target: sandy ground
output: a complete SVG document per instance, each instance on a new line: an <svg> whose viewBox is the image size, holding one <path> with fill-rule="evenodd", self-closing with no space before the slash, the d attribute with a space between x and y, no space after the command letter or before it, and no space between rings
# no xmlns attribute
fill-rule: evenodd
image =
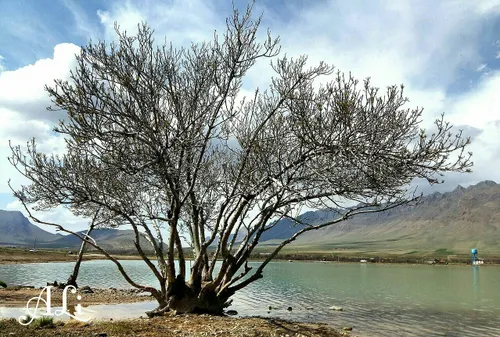
<svg viewBox="0 0 500 337"><path fill-rule="evenodd" d="M13 336L17 337L38 336L48 336L52 337L67 336L98 336L102 337L115 336L139 336L192 337L205 336L238 337L328 337L353 336L350 332L338 331L323 324L299 323L276 319L256 318L236 318L224 316L190 315L179 315L173 316L158 317L151 319L138 319L107 322L100 321L85 323L72 321L68 323L56 322L52 325L41 328L36 326L35 322L25 328L13 319L0 321L0 336Z"/></svg>
<svg viewBox="0 0 500 337"><path fill-rule="evenodd" d="M79 303L85 306L90 305L105 304L128 303L143 301L149 301L154 300L148 293L144 293L134 289L129 290L117 289L91 289L94 293L81 293L80 288L75 295L68 292L68 305L74 305ZM5 288L0 288L0 306L11 307L25 307L28 300L33 297L37 297L41 294L41 289L34 289L22 287L9 287ZM53 305L61 305L62 293L62 289L52 288L51 291L51 297ZM77 301L76 296L81 294L81 300ZM46 299L46 293L44 293L42 298Z"/></svg>

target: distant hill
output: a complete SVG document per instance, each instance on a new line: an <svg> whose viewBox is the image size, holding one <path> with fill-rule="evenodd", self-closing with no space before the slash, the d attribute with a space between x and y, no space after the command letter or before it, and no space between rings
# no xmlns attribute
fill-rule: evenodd
<svg viewBox="0 0 500 337"><path fill-rule="evenodd" d="M10 211L0 210L0 244L26 245L33 246L35 242L40 243L54 242L63 236L50 233L30 223L28 219L19 211Z"/></svg>
<svg viewBox="0 0 500 337"><path fill-rule="evenodd" d="M297 248L336 249L358 249L362 251L391 251L395 252L424 251L440 251L451 255L455 253L468 253L472 247L478 248L482 253L500 254L500 186L492 181L485 181L466 188L459 186L451 192L443 193L435 193L423 197L417 206L403 206L381 213L362 215L326 228L304 234L291 246ZM270 239L262 244L275 244L286 235L290 235L301 229L300 225L293 227L284 221L276 226L277 230L270 233ZM318 211L304 214L312 225L338 216L333 212Z"/></svg>
<svg viewBox="0 0 500 337"><path fill-rule="evenodd" d="M290 237L300 230L304 228L304 226L287 218L284 218L277 223L273 228L263 233L260 240L262 242L279 239L282 240L286 239ZM314 224L327 221L336 218L339 214L335 212L330 210L320 210L318 211L312 211L306 212L300 215L297 219L302 222L308 224Z"/></svg>
<svg viewBox="0 0 500 337"><path fill-rule="evenodd" d="M102 229L94 229L90 235L102 248L112 251L135 251L135 247L133 242L135 238L134 230L128 230L108 229L104 228ZM79 247L81 244L81 240L77 237L73 235L65 235L65 236L55 241L50 243L50 246L55 247ZM142 246L144 250L149 251L149 243L145 242ZM81 231L77 234L86 234L86 231ZM88 249L93 249L90 245Z"/></svg>
<svg viewBox="0 0 500 337"><path fill-rule="evenodd" d="M68 235L54 234L43 230L37 226L30 223L30 222L20 211L10 211L0 210L0 245L4 245L27 246L31 248L35 246L39 248L76 248L80 246L82 240L72 235ZM106 249L126 251L135 249L133 242L135 236L133 230L101 229L96 229L91 233L91 237L95 239L99 245ZM150 248L145 243L144 248ZM82 231L81 234L86 232Z"/></svg>

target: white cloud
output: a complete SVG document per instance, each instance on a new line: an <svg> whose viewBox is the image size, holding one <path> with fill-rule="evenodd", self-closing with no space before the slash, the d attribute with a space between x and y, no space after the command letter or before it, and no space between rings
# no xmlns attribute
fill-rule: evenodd
<svg viewBox="0 0 500 337"><path fill-rule="evenodd" d="M2 172L2 176L0 180L0 193L10 193L11 191L8 185L9 178L14 188L18 188L22 184L27 184L28 182L9 162L7 158L11 156L11 151L9 145L9 140L12 146L18 145L25 147L28 140L34 137L36 139L38 150L48 153L55 153L60 154L65 152L65 143L63 137L54 135L51 131L52 126L41 120L23 120L18 114L8 110L0 108L0 136L0 172Z"/></svg>
<svg viewBox="0 0 500 337"><path fill-rule="evenodd" d="M483 0L479 1L475 1L474 4L475 10L479 13L483 14L492 13L500 13L500 1L496 0Z"/></svg>
<svg viewBox="0 0 500 337"><path fill-rule="evenodd" d="M57 121L62 115L44 110L50 103L47 94L44 90L45 85L53 85L54 79L67 79L69 75L69 70L73 68L76 64L75 54L79 53L80 47L73 44L65 43L54 46L53 58L41 59L34 63L12 71L4 71L0 73L0 107L10 109L18 112L28 119L34 118L44 120L48 120Z"/></svg>
<svg viewBox="0 0 500 337"><path fill-rule="evenodd" d="M415 4L402 1L396 2L383 2L388 6L381 6L381 2L371 2L363 10L349 2L341 2L339 10L337 3L320 11L319 6L304 14L303 22L295 23L287 28L286 38L289 45L303 53L314 55L315 59L325 59L330 60L344 71L352 70L355 77L363 78L371 76L375 82L383 86L393 84L405 83L409 86L431 88L437 86L443 89L456 80L456 75L464 62L470 62L478 59L477 38L482 17L477 15L473 17L463 2L419 2ZM317 54L317 47L321 48Z"/></svg>
<svg viewBox="0 0 500 337"><path fill-rule="evenodd" d="M270 23L277 25L271 30L281 35L283 50L289 56L308 54L311 65L323 60L334 65L343 72L351 71L354 77L360 79L371 77L372 84L380 87L383 93L387 85L404 84L406 96L410 99L409 107L424 107L424 125L429 126L443 111L449 117L457 106L453 104L454 98L447 95L447 88L456 83L463 73L464 66L472 66L482 63L478 42L483 22L497 9L495 5L498 1L490 2L488 6L472 2L446 1L436 2L424 1L416 3L381 1L365 2L356 1L348 2L314 2L290 19L288 24L282 25L278 20ZM250 74L252 84L264 82L269 71L269 67L259 64Z"/></svg>
<svg viewBox="0 0 500 337"><path fill-rule="evenodd" d="M35 136L40 150L61 153L64 148L63 138L52 133L52 129L58 119L64 116L63 112L57 113L46 111L46 107L51 103L43 87L47 84L51 85L56 78L67 79L69 75L69 70L75 66L75 54L79 52L80 48L73 44L57 44L54 48L53 57L39 60L33 64L25 66L15 70L0 72L0 171L4 178L0 180L0 193L11 192L6 181L11 178L15 187L22 183L26 183L25 179L14 169L6 159L11 153L8 141L11 140L13 145L25 145L28 140Z"/></svg>
<svg viewBox="0 0 500 337"><path fill-rule="evenodd" d="M4 71L5 69L4 65L3 64L4 58L1 54L0 56L0 72Z"/></svg>
<svg viewBox="0 0 500 337"><path fill-rule="evenodd" d="M99 38L99 28L94 25L88 15L85 11L78 2L67 0L63 0L62 3L68 10L72 14L74 21L76 30L86 39L91 38Z"/></svg>
<svg viewBox="0 0 500 337"><path fill-rule="evenodd" d="M25 120L18 114L8 110L0 108L0 120L1 124L0 129L5 136L14 143L24 142L34 136L36 139L44 141L49 135L51 128L51 126L41 120Z"/></svg>
<svg viewBox="0 0 500 337"><path fill-rule="evenodd" d="M492 73L490 76L484 77L475 89L458 97L453 98L453 101L449 103L449 110L453 113L448 116L452 122L458 125L469 125L478 128L488 128L490 123L500 119L500 97L498 93L500 89L500 71Z"/></svg>
<svg viewBox="0 0 500 337"><path fill-rule="evenodd" d="M487 68L487 64L481 64L480 66L476 68L477 73L478 72L481 72Z"/></svg>

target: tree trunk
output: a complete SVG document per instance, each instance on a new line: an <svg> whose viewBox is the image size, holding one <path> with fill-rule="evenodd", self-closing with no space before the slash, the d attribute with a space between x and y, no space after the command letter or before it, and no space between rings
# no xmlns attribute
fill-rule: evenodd
<svg viewBox="0 0 500 337"><path fill-rule="evenodd" d="M166 301L158 301L160 306L156 309L147 313L149 317L161 315L167 311L172 310L177 314L184 313L205 313L215 315L222 315L225 308L231 305L231 301L227 301L232 294L227 291L225 293L217 295L216 291L210 287L205 286L200 290L198 290L185 283L184 278L179 274L172 285L170 286L166 296Z"/></svg>
<svg viewBox="0 0 500 337"><path fill-rule="evenodd" d="M69 277L66 283L66 285L71 285L75 287L76 288L78 288L77 283L76 281L78 276L79 270L85 249L86 245L86 241L82 241L76 262L72 273ZM90 234L94 227L94 225L91 225L88 230L86 234L86 236L90 235Z"/></svg>

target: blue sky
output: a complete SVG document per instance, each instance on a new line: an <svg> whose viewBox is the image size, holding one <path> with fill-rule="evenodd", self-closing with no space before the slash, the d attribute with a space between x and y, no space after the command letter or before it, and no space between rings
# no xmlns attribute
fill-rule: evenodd
<svg viewBox="0 0 500 337"><path fill-rule="evenodd" d="M360 79L370 76L374 84L383 88L393 84L405 84L411 107L421 106L425 108L423 126L428 126L444 111L448 120L464 129L473 137L474 174L448 176L445 184L435 189L442 190L452 189L459 183L465 186L487 179L500 182L500 136L500 56L500 0L462 1L408 1L402 0L314 1L296 0L256 1L254 15L264 13L260 34L263 38L268 27L273 35L280 35L283 53L293 56L308 54L311 64L324 60ZM72 0L0 0L0 209L20 209L6 186L10 177L16 186L24 182L5 159L9 155L8 140L20 145L34 136L46 152L60 152L64 150L62 139L50 131L60 115L46 113L45 108L49 103L43 89L44 84L49 84L56 78L67 78L69 70L74 66L74 54L91 39L111 41L114 37L113 24L117 20L122 28L132 33L139 21L146 21L155 29L158 41L164 38L178 46L210 39L215 29L223 31L225 18L231 13L230 1L202 0L179 1L149 0L142 1ZM251 93L256 87L266 86L272 74L268 64L260 62L249 72L242 93ZM72 217L66 210L56 209L40 217L56 221L63 220L78 227L83 226L86 221ZM243 8L247 1L237 1L237 7Z"/></svg>

